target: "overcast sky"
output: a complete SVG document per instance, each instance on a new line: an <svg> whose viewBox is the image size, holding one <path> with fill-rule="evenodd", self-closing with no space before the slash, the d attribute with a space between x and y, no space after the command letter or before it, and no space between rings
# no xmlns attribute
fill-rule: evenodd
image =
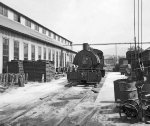
<svg viewBox="0 0 150 126"><path fill-rule="evenodd" d="M70 40L74 43L91 43L124 42L129 42L133 41L134 35L134 17L134 0L0 0L0 1L9 6L22 13L59 34ZM143 41L150 41L150 0L143 0ZM112 51L115 54L114 46L95 46L93 47L98 48L107 53L109 49L112 55ZM121 45L123 46L117 46L119 52L119 49L123 50L127 46ZM74 50L80 50L81 48L75 46ZM149 47L149 45L145 45L144 48Z"/></svg>

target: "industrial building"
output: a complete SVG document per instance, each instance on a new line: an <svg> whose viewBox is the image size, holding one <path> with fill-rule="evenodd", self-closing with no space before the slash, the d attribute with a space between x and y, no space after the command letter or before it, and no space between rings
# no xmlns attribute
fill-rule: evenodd
<svg viewBox="0 0 150 126"><path fill-rule="evenodd" d="M12 8L0 2L0 73L6 72L7 68L7 62L13 60L49 60L54 61L55 67L56 68L62 67L66 67L66 66L68 62L72 62L74 57L76 53L72 49L72 42L62 36L47 28L30 18L24 15Z"/></svg>

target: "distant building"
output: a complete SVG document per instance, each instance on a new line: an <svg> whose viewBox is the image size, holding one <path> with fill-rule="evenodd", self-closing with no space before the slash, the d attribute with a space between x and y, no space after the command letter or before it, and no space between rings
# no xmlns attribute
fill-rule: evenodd
<svg viewBox="0 0 150 126"><path fill-rule="evenodd" d="M2 71L6 69L6 65L8 61L15 60L41 60L39 59L45 60L49 60L54 61L56 69L58 67L65 67L67 63L68 62L72 62L74 57L76 53L72 49L72 42L58 34L54 32L40 24L26 16L6 5L0 2L0 73L2 73Z"/></svg>
<svg viewBox="0 0 150 126"><path fill-rule="evenodd" d="M116 61L117 60L113 57L108 57L104 59L104 60L105 65L110 65L114 66Z"/></svg>

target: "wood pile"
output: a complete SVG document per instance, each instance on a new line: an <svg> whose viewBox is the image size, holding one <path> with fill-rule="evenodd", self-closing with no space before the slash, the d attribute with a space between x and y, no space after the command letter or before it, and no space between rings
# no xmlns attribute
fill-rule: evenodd
<svg viewBox="0 0 150 126"><path fill-rule="evenodd" d="M54 63L52 61L44 60L40 60L36 61L25 61L23 62L24 72L27 73L28 73L28 80L31 81L47 82L49 82L54 78L55 74L55 70Z"/></svg>
<svg viewBox="0 0 150 126"><path fill-rule="evenodd" d="M38 60L35 64L35 72L36 70L35 79L37 81L49 82L54 78L55 74L55 70L54 63L52 61L42 60Z"/></svg>
<svg viewBox="0 0 150 126"><path fill-rule="evenodd" d="M28 80L31 81L35 81L35 61L31 61L29 60L27 61L23 61L24 74L25 73L29 74L28 75Z"/></svg>
<svg viewBox="0 0 150 126"><path fill-rule="evenodd" d="M24 73L23 65L23 61L19 60L10 60L12 61L8 62L8 73Z"/></svg>

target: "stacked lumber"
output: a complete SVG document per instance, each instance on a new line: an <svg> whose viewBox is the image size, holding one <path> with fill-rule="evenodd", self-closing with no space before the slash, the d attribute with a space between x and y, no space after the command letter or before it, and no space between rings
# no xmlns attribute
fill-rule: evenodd
<svg viewBox="0 0 150 126"><path fill-rule="evenodd" d="M49 82L54 78L55 74L55 70L54 63L52 61L46 60L39 60L37 61L23 61L24 73L27 73L28 75L28 80L31 81L47 82Z"/></svg>
<svg viewBox="0 0 150 126"><path fill-rule="evenodd" d="M55 70L54 63L52 61L44 60L38 60L35 64L35 72L36 70L35 79L36 81L40 81L41 83L41 81L45 82L49 82L54 78L55 74Z"/></svg>
<svg viewBox="0 0 150 126"><path fill-rule="evenodd" d="M2 78L1 83L2 84L5 86L10 86L16 84L22 87L23 87L26 82L27 84L27 82L26 78L27 80L25 73L24 75L23 61L19 60L11 60L11 61L7 63L8 70L6 71L9 73L2 74L1 77Z"/></svg>
<svg viewBox="0 0 150 126"><path fill-rule="evenodd" d="M8 62L8 73L24 73L23 65L23 61L19 60L10 60L12 61Z"/></svg>
<svg viewBox="0 0 150 126"><path fill-rule="evenodd" d="M25 75L26 74L28 74L28 80L31 81L35 81L35 61L31 61L29 60L27 61L23 61L23 66Z"/></svg>

